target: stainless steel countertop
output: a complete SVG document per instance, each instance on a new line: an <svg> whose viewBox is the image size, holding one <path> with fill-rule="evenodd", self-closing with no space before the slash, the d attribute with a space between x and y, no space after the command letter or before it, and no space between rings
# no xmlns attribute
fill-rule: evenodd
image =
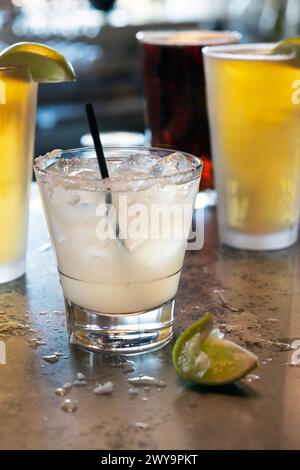
<svg viewBox="0 0 300 470"><path fill-rule="evenodd" d="M63 313L64 307L52 251L47 249L48 235L35 185L31 202L30 234L26 277L0 287L0 338L6 343L7 363L0 366L0 449L264 449L300 448L300 368L286 366L293 351L284 351L284 344L300 338L300 270L298 245L286 250L270 253L250 253L222 248L218 244L214 209L206 212L205 246L203 250L187 253L177 301L175 335L208 310L215 311L217 321L229 339L233 339L257 353L262 363L256 373L260 380L246 381L221 389L204 389L186 384L177 376L171 364L171 344L157 352L132 357L136 370L127 376L120 367L113 367L114 359L79 350L68 345ZM88 380L87 386L73 387L69 396L78 400L79 408L75 413L66 413L59 408L64 399L54 394L55 388L75 379L78 372L84 373ZM142 373L165 380L167 387L160 389L141 390L136 397L129 396L127 378ZM114 381L115 387L111 396L97 396L92 393L96 382L102 383L108 380ZM46 363L41 356L61 351L63 355L56 364ZM48 344L32 349L28 343L28 339L38 336ZM146 423L147 429L136 427L136 422ZM5 330L4 323L8 326L12 320L11 330Z"/></svg>

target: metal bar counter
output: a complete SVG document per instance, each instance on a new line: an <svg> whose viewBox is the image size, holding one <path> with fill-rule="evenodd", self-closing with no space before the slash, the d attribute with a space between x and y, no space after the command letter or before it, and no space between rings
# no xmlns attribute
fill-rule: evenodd
<svg viewBox="0 0 300 470"><path fill-rule="evenodd" d="M159 351L128 358L134 362L134 371L122 364L119 358L101 356L68 346L64 315L64 306L53 254L51 249L37 189L34 184L31 204L30 233L26 276L14 282L0 286L0 339L6 351L6 364L0 364L0 449L254 449L292 449L300 447L300 368L287 365L297 350L291 350L293 342L300 338L300 269L298 245L286 250L266 253L253 253L218 247L215 210L206 210L205 245L201 251L187 252L176 305L175 336L207 311L214 311L219 326L226 336L253 351L260 357L260 368L238 384L217 389L206 389L184 383L176 374L171 362L172 343ZM65 398L57 395L54 391L67 382L74 382L79 372L85 375L88 384L73 386L67 397L78 401L78 409L72 413L63 412L61 405ZM139 374L149 375L165 382L166 387L140 387L137 395L130 394L128 379ZM114 382L112 394L99 396L93 393L96 383ZM62 353L56 363L48 363L42 358L56 352Z"/></svg>

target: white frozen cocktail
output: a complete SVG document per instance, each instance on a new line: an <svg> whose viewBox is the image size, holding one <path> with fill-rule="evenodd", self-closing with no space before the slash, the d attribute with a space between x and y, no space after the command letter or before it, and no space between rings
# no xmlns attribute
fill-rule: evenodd
<svg viewBox="0 0 300 470"><path fill-rule="evenodd" d="M110 177L102 181L94 150L89 148L66 151L56 150L38 158L35 163L35 170L52 240L65 299L70 341L88 349L112 351L120 353L134 353L162 346L172 335L174 300L177 290L193 213L194 202L198 187L202 164L196 157L168 150L148 148L106 148L105 153Z"/></svg>

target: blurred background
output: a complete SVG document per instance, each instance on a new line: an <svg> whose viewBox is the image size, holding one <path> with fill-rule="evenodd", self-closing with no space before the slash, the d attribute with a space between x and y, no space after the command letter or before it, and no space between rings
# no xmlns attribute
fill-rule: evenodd
<svg viewBox="0 0 300 470"><path fill-rule="evenodd" d="M135 37L136 32L141 29L179 29L183 28L236 29L245 35L243 41L272 41L288 36L300 34L300 0L121 0L0 0L0 49L19 41L38 41L59 49L73 64L78 76L78 82L69 84L41 85L39 92L39 103L37 121L36 156L53 148L67 148L79 146L87 129L82 103L88 101L94 102L101 129L108 132L125 131L144 133L143 106L143 91L139 52Z"/></svg>

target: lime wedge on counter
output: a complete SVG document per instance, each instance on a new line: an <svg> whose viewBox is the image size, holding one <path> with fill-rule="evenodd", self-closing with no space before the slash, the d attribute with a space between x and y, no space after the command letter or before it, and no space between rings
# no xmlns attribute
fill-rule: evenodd
<svg viewBox="0 0 300 470"><path fill-rule="evenodd" d="M258 359L253 353L230 341L216 338L214 334L212 336L213 326L213 313L207 313L204 317L187 328L177 340L174 346L172 353L173 365L180 376L184 379L202 385L226 385L238 381L258 366Z"/></svg>
<svg viewBox="0 0 300 470"><path fill-rule="evenodd" d="M19 67L21 66L29 68L33 81L46 83L53 82L57 82L72 81L76 79L76 76L72 66L61 53L43 44L26 42L22 42L9 46L0 53L0 66L6 66Z"/></svg>

